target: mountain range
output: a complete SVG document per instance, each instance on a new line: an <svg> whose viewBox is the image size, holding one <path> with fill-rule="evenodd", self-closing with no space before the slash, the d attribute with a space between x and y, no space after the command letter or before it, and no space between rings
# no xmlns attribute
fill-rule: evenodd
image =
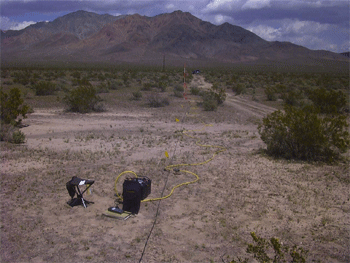
<svg viewBox="0 0 350 263"><path fill-rule="evenodd" d="M102 15L84 11L77 11L58 18L51 22L40 22L29 26L19 31L1 31L1 55L2 65L11 62L49 62L108 63L125 63L160 64L165 57L168 63L174 64L188 61L206 63L285 63L314 65L340 61L350 61L347 57L328 51L315 51L288 42L268 41L241 27L225 23L218 26L201 20L187 12L177 11L152 17L142 16L138 14L115 16L106 14Z"/></svg>

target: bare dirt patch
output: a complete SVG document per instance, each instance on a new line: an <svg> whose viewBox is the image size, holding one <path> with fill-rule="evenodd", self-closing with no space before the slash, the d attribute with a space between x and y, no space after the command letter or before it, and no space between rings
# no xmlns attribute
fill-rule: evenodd
<svg viewBox="0 0 350 263"><path fill-rule="evenodd" d="M95 114L78 114L66 113L61 109L37 109L24 122L30 126L22 129L28 141L22 147L2 144L1 195L1 262L129 262L138 262L155 218L158 202L142 203L139 214L125 221L105 217L101 214L114 203L114 182L119 173L131 169L141 176L147 176L152 179L152 192L150 198L160 197L167 178L166 195L174 185L193 179L190 175L164 171L164 167L170 164L203 162L211 157L215 149L197 146L194 139L182 135L181 130L200 130L192 133L204 144L225 146L227 150L205 165L186 168L200 176L200 182L176 189L173 196L160 202L160 212L146 248L142 262L221 262L233 256L244 256L247 242L251 242L250 234L251 230L266 238L275 236L285 243L298 245L310 250L308 261L333 262L349 262L349 170L346 164L332 166L271 159L259 153L259 149L264 147L257 130L257 122L274 109L229 93L227 101L214 112L205 112L183 99L172 98L171 105L165 108L151 109L135 105L112 108L107 112ZM70 207L65 203L70 199L64 184L74 175L95 180L91 195L86 195L87 199L96 203L86 207ZM198 85L205 88L211 86L201 78L194 78ZM171 158L167 159L164 154L165 150L169 152ZM189 102L197 99L190 96Z"/></svg>

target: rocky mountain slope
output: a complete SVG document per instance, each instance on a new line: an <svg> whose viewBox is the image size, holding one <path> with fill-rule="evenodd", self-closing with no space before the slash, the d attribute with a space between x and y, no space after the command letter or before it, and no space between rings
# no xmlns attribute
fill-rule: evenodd
<svg viewBox="0 0 350 263"><path fill-rule="evenodd" d="M227 23L217 26L199 19L188 13L177 11L152 17L141 16L137 14L122 16L101 15L84 11L78 11L58 18L51 22L41 22L30 26L20 31L13 31L1 32L1 54L3 62L12 61L26 61L99 62L114 63L118 62L157 63L166 55L168 61L192 60L197 61L213 61L231 63L254 62L270 62L317 63L321 60L346 61L345 57L335 53L324 51L314 51L286 42L270 42L241 27Z"/></svg>

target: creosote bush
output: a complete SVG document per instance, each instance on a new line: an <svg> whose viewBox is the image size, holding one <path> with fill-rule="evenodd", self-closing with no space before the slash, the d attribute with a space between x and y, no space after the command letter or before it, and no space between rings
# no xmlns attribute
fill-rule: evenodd
<svg viewBox="0 0 350 263"><path fill-rule="evenodd" d="M289 106L284 107L285 112L279 111L274 112L263 119L263 123L259 125L258 129L262 140L267 144L267 153L274 156L290 159L296 159L312 161L319 161L332 162L339 158L341 153L346 152L350 145L349 134L347 130L348 124L345 116L340 115L334 116L319 116L313 107L305 108L297 108Z"/></svg>
<svg viewBox="0 0 350 263"><path fill-rule="evenodd" d="M26 115L29 111L29 106L24 104L23 105L24 101L21 97L21 91L17 88L12 88L8 94L0 91L1 103L0 107L1 109L1 115L0 138L1 141L6 141L18 144L19 143L25 143L25 136L23 132L19 131L18 127L21 124L22 118L26 118Z"/></svg>
<svg viewBox="0 0 350 263"><path fill-rule="evenodd" d="M344 112L346 108L347 104L346 95L341 91L327 90L324 88L317 88L319 89L309 90L308 94L308 98L312 101L316 108L323 114L340 114Z"/></svg>
<svg viewBox="0 0 350 263"><path fill-rule="evenodd" d="M215 85L213 85L212 89L203 93L202 96L203 100L202 104L205 111L213 111L217 109L218 105L222 104L225 101L226 97L225 89L224 88L220 88Z"/></svg>
<svg viewBox="0 0 350 263"><path fill-rule="evenodd" d="M33 87L35 91L35 95L40 96L42 96L53 95L57 89L56 84L55 84L51 82L45 81L41 81L33 85Z"/></svg>
<svg viewBox="0 0 350 263"><path fill-rule="evenodd" d="M190 91L192 95L199 95L200 93L200 89L197 87L190 87Z"/></svg>
<svg viewBox="0 0 350 263"><path fill-rule="evenodd" d="M307 258L308 251L302 248L295 245L292 247L285 245L276 238L272 237L269 241L256 235L253 231L251 233L254 243L249 243L246 252L249 254L253 254L254 259L258 262L263 263L277 263L282 262L301 263L305 263ZM238 258L231 261L230 263L236 263L240 262L242 263L246 263L250 262L248 258L242 259L243 258Z"/></svg>
<svg viewBox="0 0 350 263"><path fill-rule="evenodd" d="M17 88L12 88L9 92L8 94L1 91L0 90L1 103L0 107L1 111L1 123L17 125L20 124L23 117L24 118L26 118L26 114L28 113L30 109L28 105L23 104L24 102L23 98L21 97L21 93L19 89ZM22 116L22 118L17 117Z"/></svg>
<svg viewBox="0 0 350 263"><path fill-rule="evenodd" d="M4 141L13 143L17 144L24 143L25 141L25 135L23 132L19 131L19 129L13 125L9 124L5 124L3 123L1 124L0 135L0 141Z"/></svg>
<svg viewBox="0 0 350 263"><path fill-rule="evenodd" d="M12 135L12 139L11 142L15 144L20 144L25 142L25 135L22 131L18 130L17 130L15 131L14 131Z"/></svg>
<svg viewBox="0 0 350 263"><path fill-rule="evenodd" d="M142 92L140 91L136 91L132 93L133 97L131 98L134 100L140 100L142 97Z"/></svg>
<svg viewBox="0 0 350 263"><path fill-rule="evenodd" d="M277 99L277 94L276 96L277 91L275 87L266 87L264 91L267 97L267 100L270 101L276 101Z"/></svg>
<svg viewBox="0 0 350 263"><path fill-rule="evenodd" d="M101 103L101 99L97 94L97 92L95 88L91 85L87 85L85 86L78 86L77 88L73 89L65 96L64 101L68 107L68 111L84 113L87 113L92 111L96 111L98 112L103 111L103 107Z"/></svg>
<svg viewBox="0 0 350 263"><path fill-rule="evenodd" d="M157 94L151 94L148 98L148 104L149 106L154 108L163 107L169 105L169 100L160 96Z"/></svg>
<svg viewBox="0 0 350 263"><path fill-rule="evenodd" d="M246 91L246 85L242 83L236 83L238 84L233 84L232 91L235 92L236 95L244 94Z"/></svg>
<svg viewBox="0 0 350 263"><path fill-rule="evenodd" d="M177 97L181 98L185 95L183 95L184 91L185 91L183 86L181 85L176 85L173 90L174 92L174 96Z"/></svg>

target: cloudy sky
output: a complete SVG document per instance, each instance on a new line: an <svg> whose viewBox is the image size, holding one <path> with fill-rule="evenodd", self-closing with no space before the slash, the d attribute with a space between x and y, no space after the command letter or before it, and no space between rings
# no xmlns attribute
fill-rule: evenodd
<svg viewBox="0 0 350 263"><path fill-rule="evenodd" d="M185 0L70 0L0 0L0 29L5 30L11 29L19 30L33 23L41 21L51 21L60 16L79 10L89 11L101 14L107 13L112 15L131 14L137 13L148 16L154 16L161 13L168 13L178 10L188 12L201 19L219 25L225 22L240 26L253 32L268 41L287 41L313 49L321 49L336 52L350 51L349 20L349 0L337 0Z"/></svg>

